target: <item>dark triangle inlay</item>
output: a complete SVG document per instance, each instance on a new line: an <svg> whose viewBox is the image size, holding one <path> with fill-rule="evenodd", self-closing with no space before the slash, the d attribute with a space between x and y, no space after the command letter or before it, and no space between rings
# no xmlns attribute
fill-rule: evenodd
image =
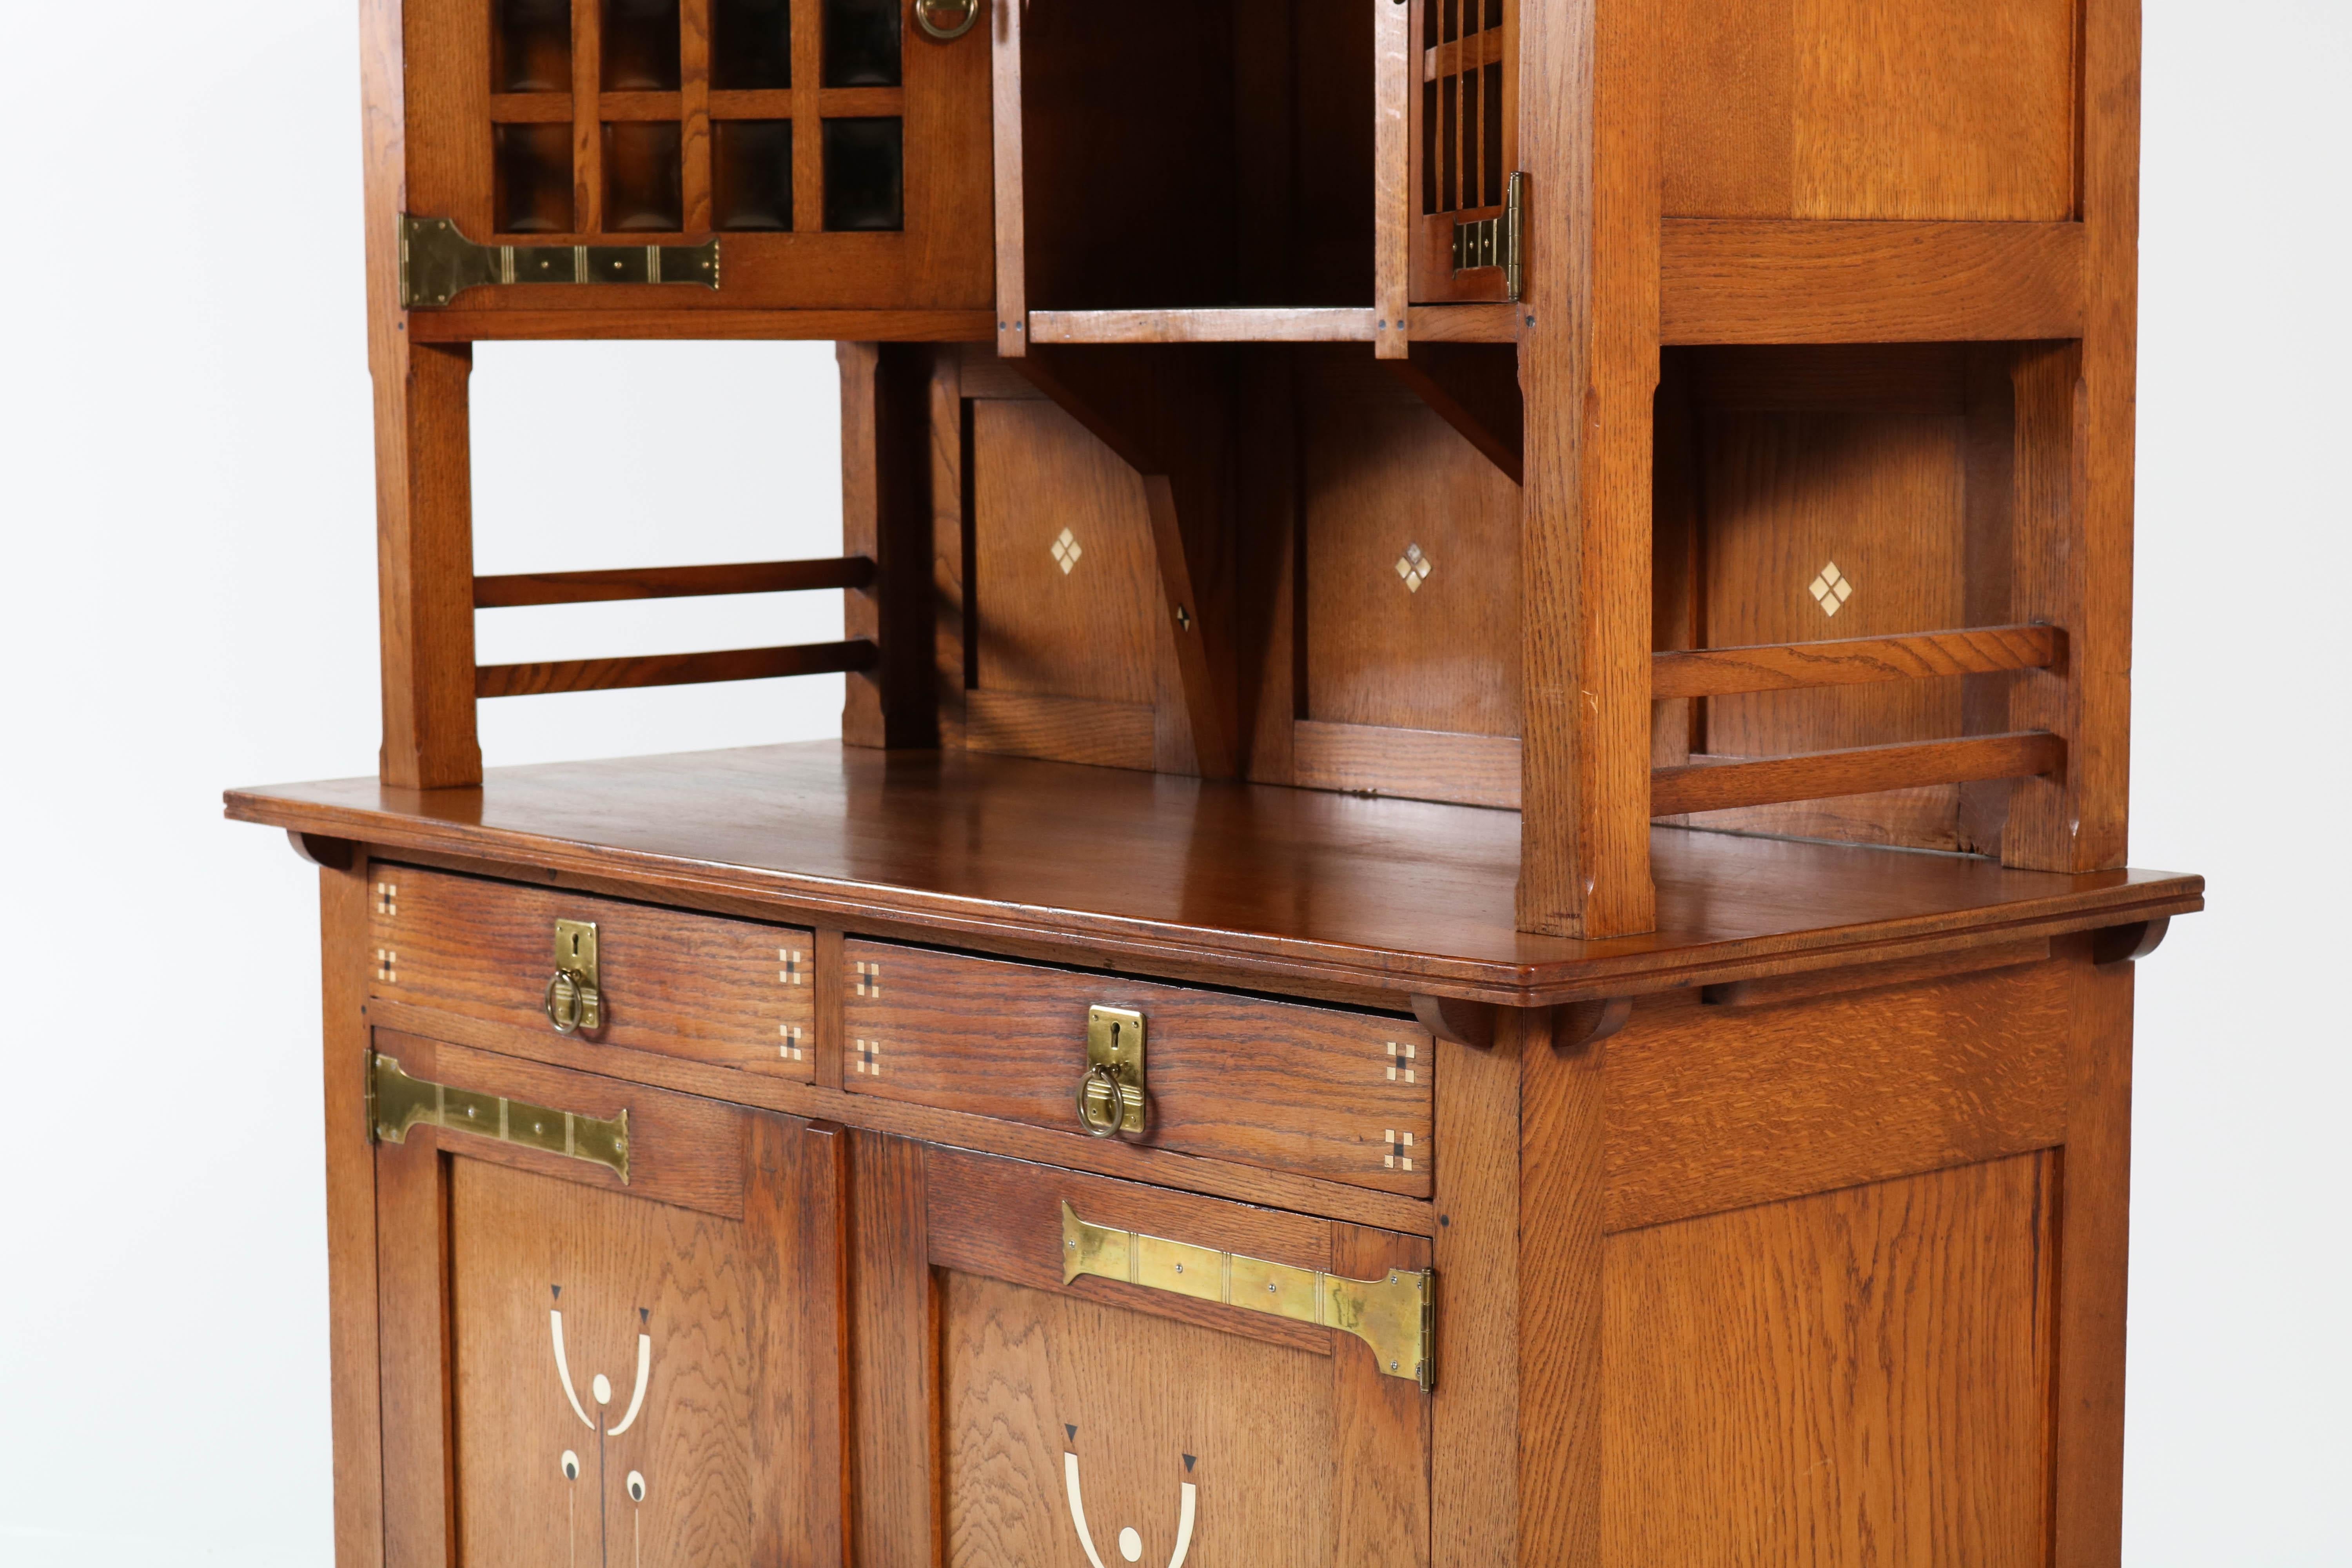
<svg viewBox="0 0 2352 1568"><path fill-rule="evenodd" d="M560 1300L562 1287L559 1285L551 1285L551 1289L554 1300Z"/></svg>
<svg viewBox="0 0 2352 1568"><path fill-rule="evenodd" d="M1192 1473L1196 1461L1195 1456L1189 1454L1182 1455L1187 1473Z"/></svg>
<svg viewBox="0 0 2352 1568"><path fill-rule="evenodd" d="M1066 1424L1066 1432L1069 1440L1074 1443L1077 1430L1076 1425Z"/></svg>

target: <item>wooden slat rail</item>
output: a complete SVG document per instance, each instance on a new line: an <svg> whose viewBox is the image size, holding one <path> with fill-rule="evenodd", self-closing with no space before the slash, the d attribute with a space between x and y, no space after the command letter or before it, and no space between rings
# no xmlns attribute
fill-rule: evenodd
<svg viewBox="0 0 2352 1568"><path fill-rule="evenodd" d="M551 693L731 681L869 669L878 664L879 649L871 640L859 640L764 648L478 667L475 693L482 699Z"/></svg>
<svg viewBox="0 0 2352 1568"><path fill-rule="evenodd" d="M865 555L801 561L478 576L473 579L473 602L476 609L866 587L876 580L876 563Z"/></svg>
<svg viewBox="0 0 2352 1568"><path fill-rule="evenodd" d="M1654 817L1937 784L2029 777L2062 772L2066 749L2060 737L2039 731L1926 742L1901 743L1759 760L1693 764L1653 770L1651 810Z"/></svg>
<svg viewBox="0 0 2352 1568"><path fill-rule="evenodd" d="M2063 661L2064 634L2055 626L2021 625L1923 634L1659 653L1653 660L1653 699L1667 700L2050 668Z"/></svg>

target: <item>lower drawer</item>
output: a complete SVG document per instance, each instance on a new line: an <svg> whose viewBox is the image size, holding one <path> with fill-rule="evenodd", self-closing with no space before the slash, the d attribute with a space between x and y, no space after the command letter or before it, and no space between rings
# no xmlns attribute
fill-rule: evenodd
<svg viewBox="0 0 2352 1568"><path fill-rule="evenodd" d="M1087 1071L1089 1012L1098 1006L1140 1013L1145 1026L1145 1115L1135 1142L1423 1197L1432 1193L1432 1037L1411 1021L856 940L846 944L844 1085L854 1091L1056 1129L1079 1128L1077 1092Z"/></svg>

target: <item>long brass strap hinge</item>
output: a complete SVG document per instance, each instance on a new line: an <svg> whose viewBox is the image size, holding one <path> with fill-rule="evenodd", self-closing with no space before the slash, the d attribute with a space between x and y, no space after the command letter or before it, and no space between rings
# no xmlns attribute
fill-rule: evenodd
<svg viewBox="0 0 2352 1568"><path fill-rule="evenodd" d="M1087 1276L1115 1280L1304 1322L1324 1325L1359 1337L1372 1348L1382 1374L1414 1380L1425 1393L1434 1388L1435 1271L1392 1269L1381 1280L1364 1281L1091 1224L1080 1218L1066 1200L1061 1205L1064 1283Z"/></svg>
<svg viewBox="0 0 2352 1568"><path fill-rule="evenodd" d="M697 246L481 245L465 238L452 220L402 215L400 231L400 286L403 309L444 307L463 290L478 286L521 284L654 284L698 285L716 290L721 282L719 241L715 237Z"/></svg>
<svg viewBox="0 0 2352 1568"><path fill-rule="evenodd" d="M608 1120L545 1108L407 1076L395 1058L378 1054L372 1060L367 1109L373 1138L380 1142L401 1144L411 1129L422 1125L465 1132L593 1163L613 1170L625 1185L629 1181L628 1111L625 1109Z"/></svg>
<svg viewBox="0 0 2352 1568"><path fill-rule="evenodd" d="M1497 216L1454 225L1453 242L1453 264L1455 271L1498 267L1505 271L1507 300L1519 300L1522 284L1522 228L1525 175L1515 171L1507 177L1504 210Z"/></svg>

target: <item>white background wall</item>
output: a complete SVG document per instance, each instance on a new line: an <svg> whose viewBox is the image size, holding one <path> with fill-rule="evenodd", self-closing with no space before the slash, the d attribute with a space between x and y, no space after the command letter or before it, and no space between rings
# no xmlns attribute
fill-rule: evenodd
<svg viewBox="0 0 2352 1568"><path fill-rule="evenodd" d="M355 36L352 0L15 4L0 15L0 1563L47 1566L326 1563L329 1478L313 877L275 834L219 820L222 786L371 772L377 745L368 390L363 363ZM2346 701L2339 678L2352 515L2339 476L2347 439L2344 87L2352 67L2352 16L2339 0L2148 0L2134 860L2208 873L2213 903L2141 971L2126 1562L2152 1565L2346 1563L2352 1542L2340 1504L2352 1462L2344 1127L2352 1079L2339 994ZM828 345L487 346L476 372L478 563L489 572L551 564L550 528L571 530L581 565L822 555L839 545ZM840 681L830 679L490 704L483 736L492 763L829 734ZM489 613L481 618L484 659L727 647L837 636L838 606L773 600Z"/></svg>

